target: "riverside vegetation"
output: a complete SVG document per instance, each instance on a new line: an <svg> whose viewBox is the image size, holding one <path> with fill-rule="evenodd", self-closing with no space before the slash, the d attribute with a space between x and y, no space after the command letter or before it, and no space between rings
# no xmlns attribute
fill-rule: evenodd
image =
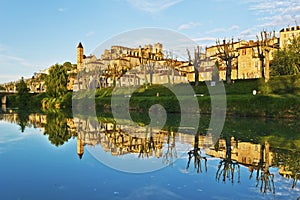
<svg viewBox="0 0 300 200"><path fill-rule="evenodd" d="M300 74L297 75L275 76L271 78L269 82L265 83L263 79L243 80L236 81L232 84L228 84L224 83L226 93L227 107L226 114L241 117L263 117L286 118L300 118ZM180 113L180 108L179 103L175 95L168 88L161 85L142 86L133 93L130 99L130 110L141 112L145 112L153 105L158 103L164 107L169 113ZM44 93L36 95L31 95L30 101L25 104L31 109L42 108L48 109L67 108L72 108L72 97L73 93L70 91L65 91L63 94L52 97ZM211 101L208 89L208 86L203 82L196 86L192 86L196 94L202 94L195 97L198 101L201 114L209 114L211 111ZM95 104L98 112L110 112L111 97L113 88L104 88L95 90ZM20 97L16 96L9 96L8 101L8 106L11 107L20 105ZM122 98L128 93L128 89L124 88L119 91ZM74 101L79 98L84 98L77 95L73 96ZM257 91L257 95L253 95L253 90ZM171 87L180 87L180 83L179 85L169 86ZM82 106L88 106L83 103Z"/></svg>

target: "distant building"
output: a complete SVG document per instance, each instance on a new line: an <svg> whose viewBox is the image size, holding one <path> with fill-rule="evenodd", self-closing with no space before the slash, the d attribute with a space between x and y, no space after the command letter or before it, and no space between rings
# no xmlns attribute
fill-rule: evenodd
<svg viewBox="0 0 300 200"><path fill-rule="evenodd" d="M281 49L288 45L289 43L290 45L290 40L294 37L299 37L300 35L300 26L296 26L294 27L289 27L281 29L279 33L280 35L280 47Z"/></svg>
<svg viewBox="0 0 300 200"><path fill-rule="evenodd" d="M178 83L187 82L187 78L179 72L179 66L183 63L175 60L169 63L169 60L163 58L163 44L157 43L153 46L149 44L143 47L139 46L138 48L131 48L120 46L112 46L110 50L105 50L98 60L95 55L85 56L84 53L84 48L80 42L77 47L77 72L79 75L77 79L68 82L73 83L73 87L74 91L89 88L92 84L96 87L129 86L133 85L154 84Z"/></svg>

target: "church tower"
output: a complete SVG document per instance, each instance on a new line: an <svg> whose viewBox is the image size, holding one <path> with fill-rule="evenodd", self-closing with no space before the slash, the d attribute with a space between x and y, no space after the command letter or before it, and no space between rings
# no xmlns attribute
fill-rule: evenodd
<svg viewBox="0 0 300 200"><path fill-rule="evenodd" d="M79 157L79 159L81 159L84 153L84 144L80 137L78 135L77 138L77 153Z"/></svg>
<svg viewBox="0 0 300 200"><path fill-rule="evenodd" d="M84 54L84 50L82 45L81 42L80 42L77 47L77 70L80 71L82 67L83 63Z"/></svg>

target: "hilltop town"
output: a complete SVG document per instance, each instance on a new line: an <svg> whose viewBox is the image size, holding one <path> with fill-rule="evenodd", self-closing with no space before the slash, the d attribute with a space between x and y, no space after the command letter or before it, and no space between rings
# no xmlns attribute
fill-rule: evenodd
<svg viewBox="0 0 300 200"><path fill-rule="evenodd" d="M199 66L194 67L193 63L196 58L191 58L187 61L181 61L171 54L171 52L167 55L163 48L163 44L159 43L153 44L147 44L134 48L119 46L112 46L111 49L106 49L102 55L85 55L82 43L79 43L77 47L77 61L68 72L68 78L67 89L73 91L83 89L92 84L99 88L118 86L142 85L147 83L156 84L191 82L195 82L195 76L200 81L209 81L224 80L228 79L226 70L228 66L229 59L231 63L230 70L231 80L264 78L269 79L270 69L270 64L273 58L273 52L279 49L283 49L287 45L293 37L300 35L300 26L283 28L279 33L279 37L275 37L275 32L268 33L263 31L261 36L257 37L257 41L251 40L247 41L243 40L236 41L230 40L218 41L215 46L206 47L203 52L198 52L200 62ZM35 73L32 78L26 79L27 86L32 93L46 92L44 77L49 73L49 68L38 73ZM78 79L78 73L83 72L87 73L96 71L98 77L94 77L94 80L88 80L82 77ZM0 85L8 91L16 91L16 81ZM196 74L195 70L198 71L198 77ZM217 64L217 69L214 68Z"/></svg>

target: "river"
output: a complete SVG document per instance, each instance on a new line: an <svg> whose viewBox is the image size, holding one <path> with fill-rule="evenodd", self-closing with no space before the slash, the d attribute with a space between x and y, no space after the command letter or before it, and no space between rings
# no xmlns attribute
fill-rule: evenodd
<svg viewBox="0 0 300 200"><path fill-rule="evenodd" d="M186 127L179 132L175 122L181 118L175 114L168 116L173 120L169 120L162 130L152 127L145 126L144 116L135 115L134 119L141 119L136 125L124 120L118 120L118 123L109 116L100 116L96 119L81 117L72 117L71 113L58 112L52 113L31 113L21 112L8 112L0 114L0 199L142 199L294 199L300 198L300 183L296 183L300 177L300 122L296 120L244 118L227 118L221 135L215 138L214 131L208 127L209 121L208 117L202 116L197 134L191 134L192 127Z"/></svg>

